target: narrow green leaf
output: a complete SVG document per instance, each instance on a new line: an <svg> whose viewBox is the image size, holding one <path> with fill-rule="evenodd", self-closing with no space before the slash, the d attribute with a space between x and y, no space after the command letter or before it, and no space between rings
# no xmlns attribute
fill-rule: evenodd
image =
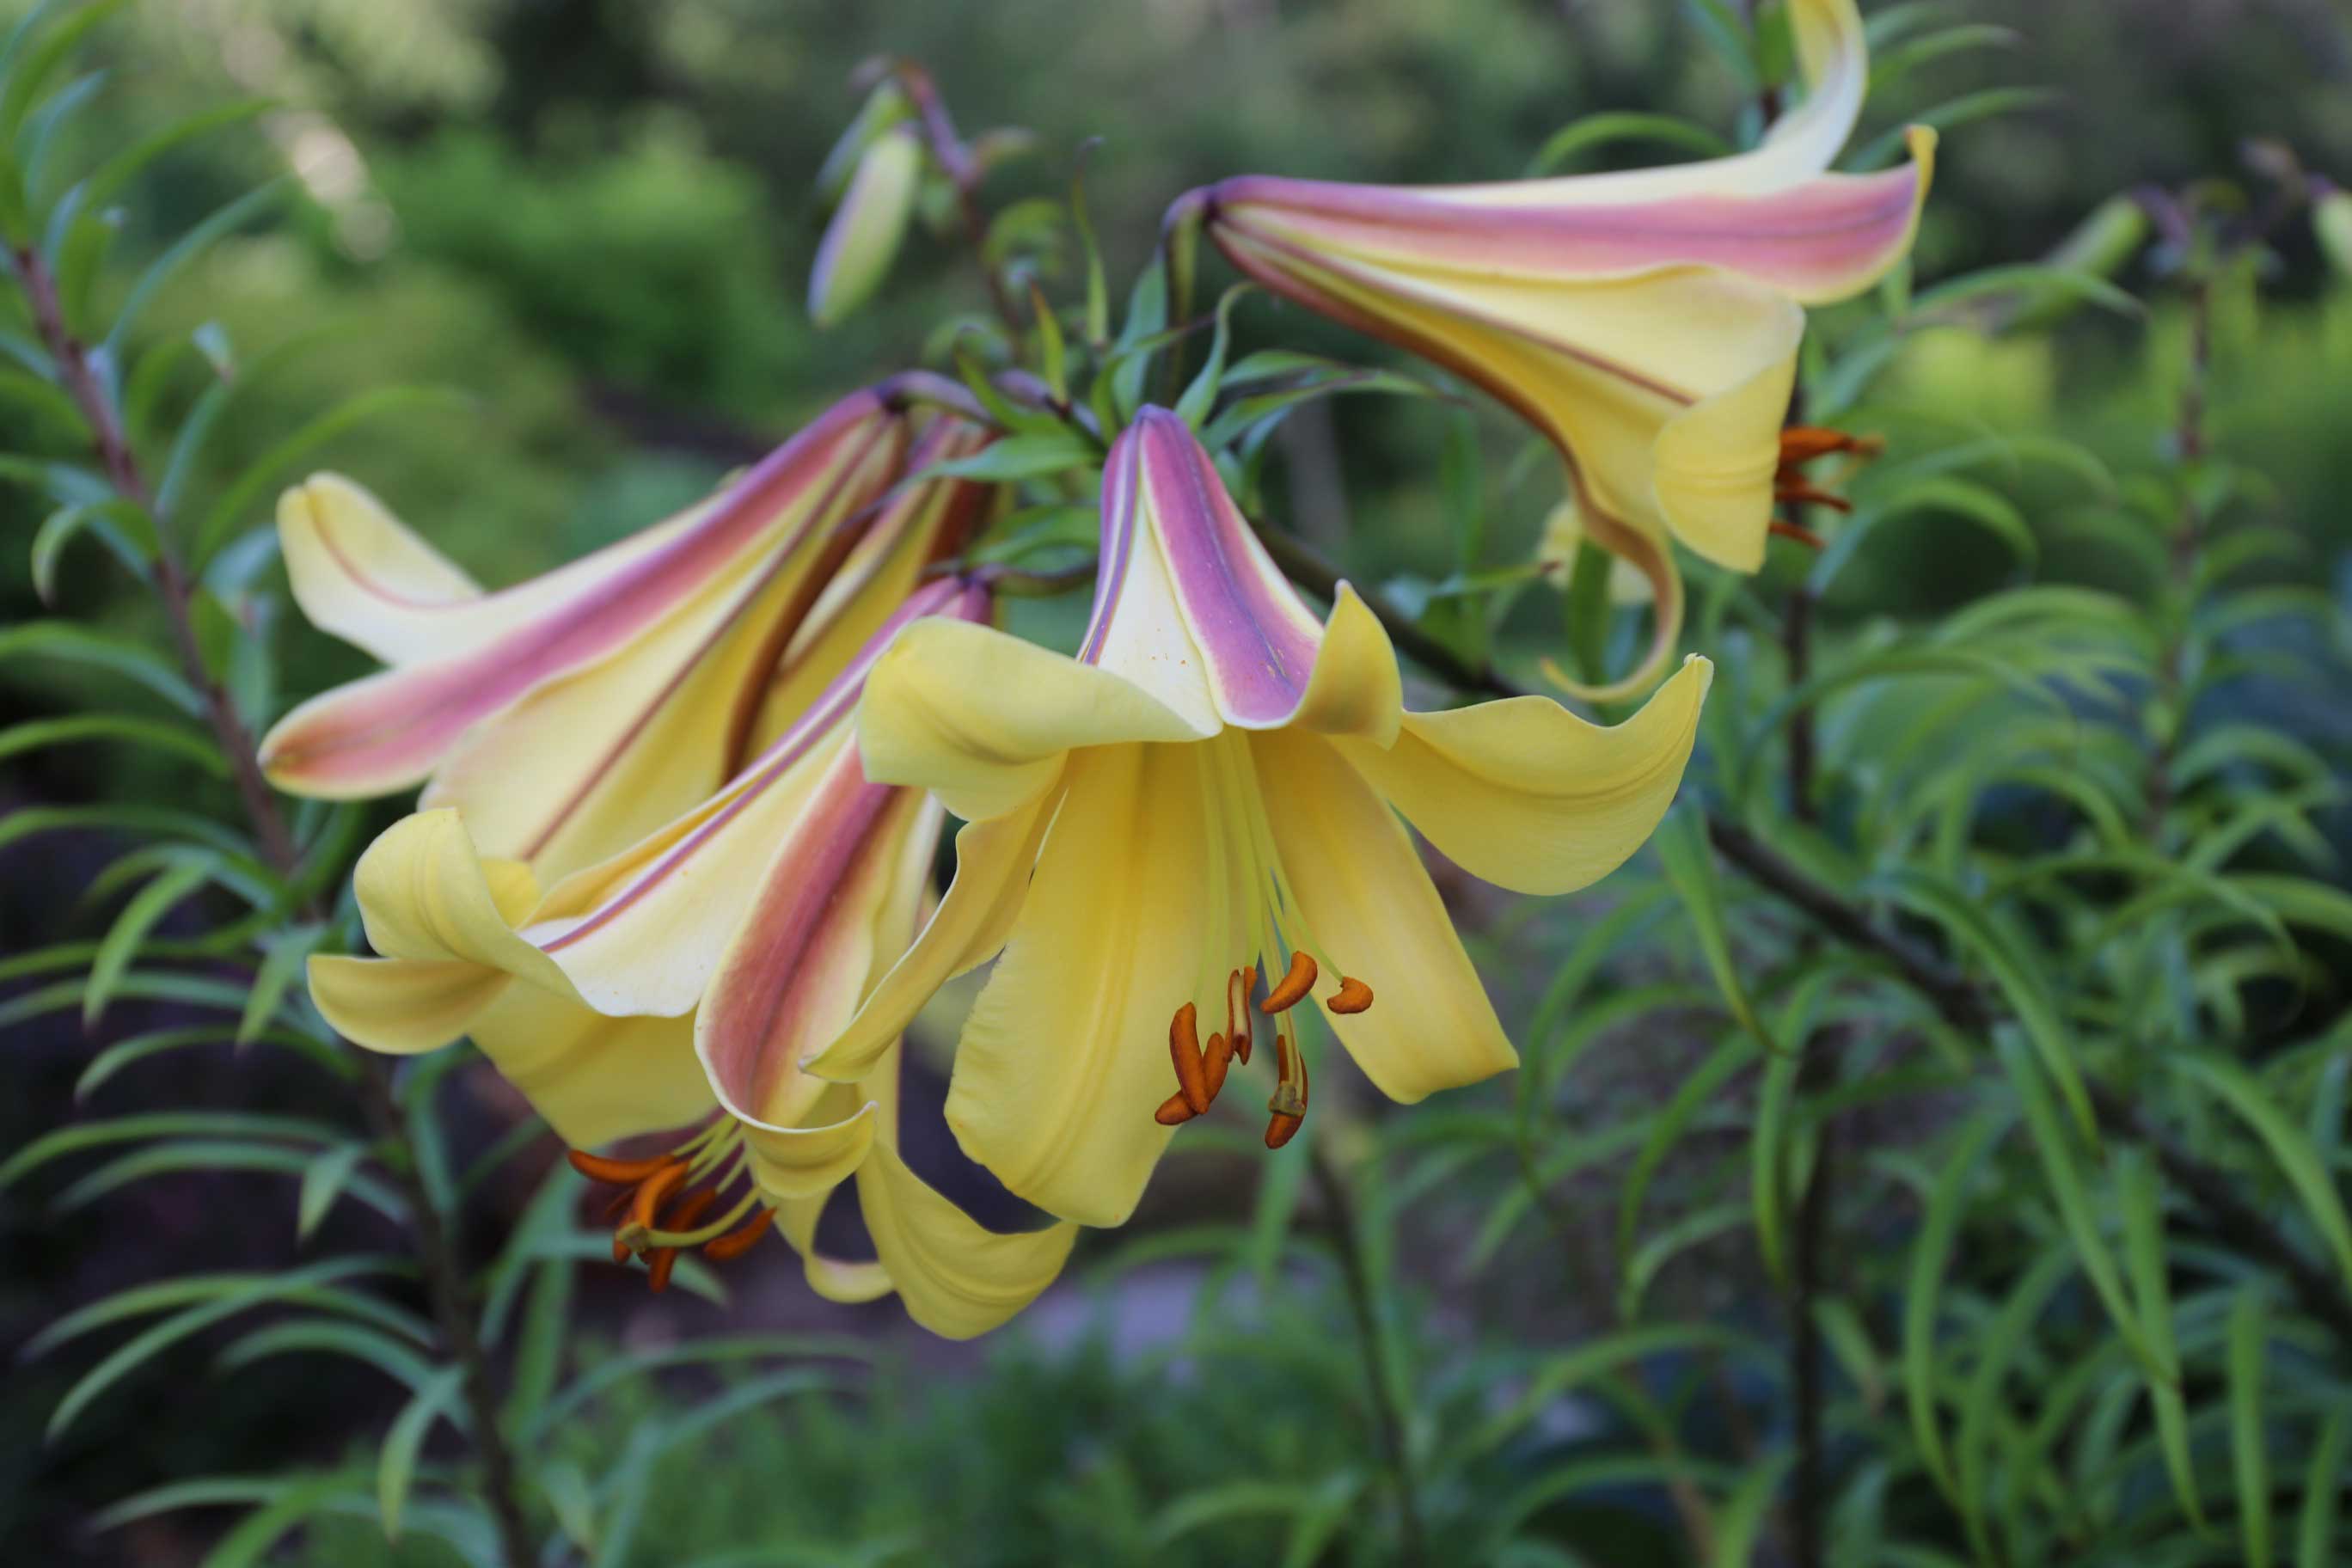
<svg viewBox="0 0 2352 1568"><path fill-rule="evenodd" d="M293 1319L267 1325L239 1337L224 1349L216 1363L222 1372L231 1372L274 1355L325 1352L373 1365L414 1392L423 1387L436 1376L436 1365L411 1344L380 1330L328 1317Z"/></svg>
<svg viewBox="0 0 2352 1568"><path fill-rule="evenodd" d="M351 1183L367 1151L365 1144L352 1142L320 1151L309 1158L301 1172L297 1205L297 1244L307 1241Z"/></svg>
<svg viewBox="0 0 2352 1568"><path fill-rule="evenodd" d="M2042 1079L2013 1031L1998 1030L1994 1048L2018 1096L2050 1190L2075 1258L2127 1346L2145 1368L2160 1373L2136 1317L2125 1298L2117 1266L2098 1227L2097 1213L2075 1164L2065 1125L2047 1096Z"/></svg>
<svg viewBox="0 0 2352 1568"><path fill-rule="evenodd" d="M1945 879L1914 868L1899 868L1871 880L1864 891L1882 891L1905 907L1937 921L1964 947L1984 963L2086 1137L2095 1140L2095 1121L2077 1067L2075 1047L2038 968L1986 910Z"/></svg>
<svg viewBox="0 0 2352 1568"><path fill-rule="evenodd" d="M377 1501L386 1541L396 1542L401 1534L402 1517L425 1439L436 1421L446 1416L456 1422L463 1368L453 1366L438 1371L397 1415L386 1431L379 1454L377 1471Z"/></svg>
<svg viewBox="0 0 2352 1568"><path fill-rule="evenodd" d="M202 733L159 721L125 715L98 712L23 723L0 731L0 758L58 745L94 740L115 740L146 747L192 762L215 776L225 777L229 770L215 746Z"/></svg>
<svg viewBox="0 0 2352 1568"><path fill-rule="evenodd" d="M11 58L0 96L0 137L13 141L58 68L72 55L89 33L127 5L127 0L90 0L65 20L39 35L19 33L21 53Z"/></svg>
<svg viewBox="0 0 2352 1568"><path fill-rule="evenodd" d="M1750 1466L1741 1481L1716 1513L1717 1540L1714 1559L1716 1568L1752 1568L1768 1510L1794 1457L1784 1446L1772 1450Z"/></svg>
<svg viewBox="0 0 2352 1568"><path fill-rule="evenodd" d="M2172 1067L2218 1095L2257 1134L2303 1201L2307 1213L2330 1248L2347 1283L2352 1283L2352 1226L2334 1183L2309 1140L2244 1068L2225 1058L2201 1052L2183 1052L2169 1058Z"/></svg>
<svg viewBox="0 0 2352 1568"><path fill-rule="evenodd" d="M278 484L313 451L369 421L390 415L431 408L457 413L472 406L471 397L450 388L394 385L370 388L317 416L247 466L210 509L194 535L190 562L198 572L240 527L247 523L266 492Z"/></svg>
<svg viewBox="0 0 2352 1568"><path fill-rule="evenodd" d="M262 212L287 189L287 179L282 175L230 202L185 232L183 237L148 266L136 281L105 338L102 351L110 363L121 364L124 346L137 322L155 296L180 270L210 247Z"/></svg>
<svg viewBox="0 0 2352 1568"><path fill-rule="evenodd" d="M2231 1445L2238 1499L2244 1563L2250 1568L2269 1568L2272 1562L2270 1486L2264 1429L2263 1378L2268 1311L2263 1284L2252 1280L2238 1289L2229 1318L2227 1349Z"/></svg>
<svg viewBox="0 0 2352 1568"><path fill-rule="evenodd" d="M329 1281L380 1270L383 1265L373 1258L339 1258L270 1277L192 1305L144 1331L110 1354L76 1383L60 1400L47 1426L46 1437L52 1442L61 1436L99 1396L166 1349L250 1307L299 1295L306 1289Z"/></svg>
<svg viewBox="0 0 2352 1568"><path fill-rule="evenodd" d="M1231 315L1234 306L1255 289L1245 282L1230 287L1220 299L1215 310L1210 352L1203 364L1178 399L1173 411L1196 434L1202 426L1222 386L1230 342Z"/></svg>
<svg viewBox="0 0 2352 1568"><path fill-rule="evenodd" d="M0 663L22 657L49 658L106 668L131 679L192 716L201 715L204 706L201 697L163 657L142 645L68 621L38 619L0 630Z"/></svg>
<svg viewBox="0 0 2352 1568"><path fill-rule="evenodd" d="M1901 1357L1906 1403L1922 1463L1945 1496L1957 1500L1959 1491L1937 1413L1936 1336L1943 1283L1959 1226L1965 1217L1969 1187L1989 1148L2006 1125L2006 1119L1989 1111L1979 1113L1963 1128L1932 1189L1911 1251L1907 1289L1904 1296Z"/></svg>
<svg viewBox="0 0 2352 1568"><path fill-rule="evenodd" d="M2165 1257L2160 1194L2154 1164L2144 1150L2129 1147L2116 1149L2112 1160L2116 1178L2116 1199L2124 1219L2126 1266L2142 1327L2155 1365L2149 1370L2148 1390L2167 1471L2185 1514L2200 1532L2206 1528L2189 1449L2186 1408L2181 1391L2179 1361Z"/></svg>
<svg viewBox="0 0 2352 1568"><path fill-rule="evenodd" d="M2326 1415L2317 1441L2313 1445L2305 1479L2304 1502L2299 1520L2296 1568L2327 1568L2337 1562L2336 1537L2347 1458L2352 1458L2352 1411L2339 1407Z"/></svg>
<svg viewBox="0 0 2352 1568"><path fill-rule="evenodd" d="M85 986L82 1016L85 1027L97 1024L150 932L171 910L210 881L214 863L200 851L168 867L131 899L100 943Z"/></svg>
<svg viewBox="0 0 2352 1568"><path fill-rule="evenodd" d="M0 1188L6 1187L31 1171L66 1155L117 1142L182 1137L236 1139L273 1138L299 1142L341 1142L344 1134L329 1123L274 1114L236 1111L161 1111L74 1124L56 1129L23 1147L0 1166Z"/></svg>
<svg viewBox="0 0 2352 1568"><path fill-rule="evenodd" d="M1529 162L1526 176L1536 178L1558 173L1583 153L1628 142L1650 142L1672 147L1699 158L1726 157L1735 151L1731 144L1713 130L1678 115L1629 111L1608 111L1582 116L1551 135Z"/></svg>

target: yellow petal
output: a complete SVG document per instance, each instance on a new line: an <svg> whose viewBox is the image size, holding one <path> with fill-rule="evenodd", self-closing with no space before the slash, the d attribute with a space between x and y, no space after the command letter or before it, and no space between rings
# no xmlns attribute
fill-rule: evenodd
<svg viewBox="0 0 2352 1568"><path fill-rule="evenodd" d="M858 743L870 779L931 789L956 816L973 821L1006 815L1051 784L1068 749L1131 741L1190 741L1206 734L1129 680L981 626L928 618L905 626L869 676L858 712Z"/></svg>
<svg viewBox="0 0 2352 1568"><path fill-rule="evenodd" d="M882 1134L873 1156L857 1171L856 1184L863 1217L874 1241L879 1263L916 1322L945 1338L962 1339L991 1331L1024 1308L1059 1274L1076 1238L1076 1226L1064 1222L1029 1232L1003 1233L989 1230L929 1185L904 1163L898 1149L898 1053L892 1052L866 1086L880 1104Z"/></svg>
<svg viewBox="0 0 2352 1568"><path fill-rule="evenodd" d="M862 1165L873 1146L877 1129L876 1106L851 1086L832 1086L808 1109L804 1124L793 1127L748 1121L743 1124L751 1173L764 1194L778 1200L821 1198Z"/></svg>
<svg viewBox="0 0 2352 1568"><path fill-rule="evenodd" d="M1438 1089L1472 1083L1515 1066L1517 1058L1407 833L1331 742L1294 732L1275 732L1250 741L1274 842L1304 922L1298 935L1327 965L1318 983L1318 1006L1338 989L1343 973L1371 985L1377 1000L1366 1013L1324 1016L1367 1077L1391 1099L1412 1103ZM1350 750L1382 754L1359 742Z"/></svg>
<svg viewBox="0 0 2352 1568"><path fill-rule="evenodd" d="M991 958L1003 947L1027 895L1029 877L1058 796L1048 787L1005 816L967 824L958 833L956 877L934 914L912 946L883 976L832 1045L803 1065L814 1076L849 1082L868 1076L940 985Z"/></svg>
<svg viewBox="0 0 2352 1568"><path fill-rule="evenodd" d="M1658 432L1652 452L1654 502L1676 538L1703 557L1732 570L1751 574L1762 566L1772 510L1772 480L1780 460L1780 433L1790 405L1804 319L1798 305L1784 302L1774 313L1780 335L1759 342L1759 359L1749 374L1671 416Z"/></svg>
<svg viewBox="0 0 2352 1568"><path fill-rule="evenodd" d="M1183 1002L1218 994L1239 947L1230 933L1213 930L1189 894L1210 858L1202 746L1119 746L1078 753L1009 943L961 1034L946 1113L965 1152L1021 1196L1056 1215L1093 1226L1118 1226L1130 1214L1170 1134L1152 1116L1173 1085L1165 1040L1171 1017Z"/></svg>
<svg viewBox="0 0 2352 1568"><path fill-rule="evenodd" d="M436 1049L458 1040L512 983L512 977L502 971L463 960L425 961L320 955L309 960L308 973L311 996L329 1023L345 1037L368 1048L390 1054L411 1055Z"/></svg>
<svg viewBox="0 0 2352 1568"><path fill-rule="evenodd" d="M1385 746L1393 741L1401 719L1402 696L1397 657L1384 628L1349 583L1339 583L1333 605L1301 703L1289 721L1292 726L1328 735L1349 735Z"/></svg>
<svg viewBox="0 0 2352 1568"><path fill-rule="evenodd" d="M437 810L412 814L384 832L362 856L354 872L354 889L371 945L384 957L434 963L459 961L502 971L561 994L572 989L559 967L513 929L533 900L534 884L511 863L484 862L456 811Z"/></svg>
<svg viewBox="0 0 2352 1568"><path fill-rule="evenodd" d="M697 1121L715 1109L715 1101L692 1048L690 1019L606 1016L572 999L524 984L512 984L469 1026L469 1032L488 1060L525 1096L565 1143L583 1150L646 1132L672 1130Z"/></svg>
<svg viewBox="0 0 2352 1568"><path fill-rule="evenodd" d="M890 1294L894 1285L878 1260L843 1260L825 1254L816 1245L815 1233L829 1194L782 1201L775 1205L777 1230L803 1258L805 1277L814 1293L835 1302L862 1303Z"/></svg>
<svg viewBox="0 0 2352 1568"><path fill-rule="evenodd" d="M484 593L464 571L401 523L371 492L340 475L320 473L282 493L278 509L278 541L295 600L313 625L393 664L446 653L451 609L481 600Z"/></svg>
<svg viewBox="0 0 2352 1568"><path fill-rule="evenodd" d="M1397 744L1384 752L1356 743L1347 746L1348 760L1447 858L1483 879L1525 893L1559 894L1587 885L1615 868L1643 842L1673 801L1696 738L1700 709L1713 672L1707 660L1694 657L1634 717L1613 728L1592 725L1545 697L1528 696L1433 713L1408 714Z"/></svg>

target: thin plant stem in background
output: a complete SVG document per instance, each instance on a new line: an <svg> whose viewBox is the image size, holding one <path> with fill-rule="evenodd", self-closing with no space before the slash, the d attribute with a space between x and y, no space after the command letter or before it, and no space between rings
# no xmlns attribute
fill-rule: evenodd
<svg viewBox="0 0 2352 1568"><path fill-rule="evenodd" d="M192 608L193 585L172 552L167 519L158 513L112 403L90 365L88 349L68 330L47 260L37 248L26 247L13 252L41 342L59 365L63 381L92 432L95 453L118 490L154 515L158 541L152 580L183 676L202 697L205 711L267 862L281 879L291 882L301 869L299 853L272 790L260 774L254 741L224 686L207 670L199 649ZM522 1508L517 1468L499 1425L500 1411L487 1356L478 1336L465 1277L446 1224L422 1176L416 1147L394 1083L392 1063L377 1054L359 1051L361 1109L406 1203L410 1240L425 1280L436 1324L459 1368L473 1445L483 1465L485 1500L494 1520L505 1568L532 1568L538 1557Z"/></svg>
<svg viewBox="0 0 2352 1568"><path fill-rule="evenodd" d="M1364 1253L1357 1209L1346 1182L1320 1139L1310 1141L1309 1159L1317 1187L1328 1215L1333 1241L1360 1342L1368 1399L1389 1472L1398 1520L1401 1568L1424 1568L1429 1560L1417 1480L1402 1415L1398 1407L1386 1366L1374 1287Z"/></svg>

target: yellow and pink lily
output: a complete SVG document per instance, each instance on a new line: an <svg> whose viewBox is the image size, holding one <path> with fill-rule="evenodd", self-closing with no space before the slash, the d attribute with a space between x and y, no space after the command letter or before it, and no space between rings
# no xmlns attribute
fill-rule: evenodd
<svg viewBox="0 0 2352 1568"><path fill-rule="evenodd" d="M1267 1142L1286 1141L1306 1111L1308 1068L1290 1008L1310 997L1373 1084L1401 1101L1490 1076L1517 1059L1399 814L1444 855L1475 876L1528 893L1562 893L1604 876L1640 846L1670 803L1689 754L1711 668L1695 658L1630 721L1608 730L1536 695L1438 713L1404 710L1397 658L1379 621L1344 583L1326 623L1307 608L1264 552L1184 423L1147 407L1109 452L1104 482L1100 570L1091 622L1075 658L966 620L913 621L875 665L858 711L859 746L870 779L929 790L961 818L956 878L934 919L808 1072L841 1081L861 1079L941 983L1003 952L961 1036L947 1111L964 1150L1018 1194L1063 1218L1111 1226L1127 1219L1174 1126L1201 1112L1253 1053L1252 1007L1276 1020Z"/></svg>
<svg viewBox="0 0 2352 1568"><path fill-rule="evenodd" d="M302 703L267 734L261 758L272 782L295 794L338 798L373 797L425 783L422 805L457 808L484 851L552 878L603 859L712 794L827 684L933 558L955 550L992 499L986 486L926 486L922 518L881 504L908 472L979 449L987 433L944 416L924 426L881 391L849 396L708 502L518 587L488 594L355 484L322 475L288 492L279 508L279 535L297 601L313 623L380 657L392 668Z"/></svg>
<svg viewBox="0 0 2352 1568"><path fill-rule="evenodd" d="M1656 603L1656 643L1641 671L1588 696L1622 698L1653 685L1676 644L1683 594L1668 540L1731 570L1755 572L1764 554L1806 305L1849 298L1880 279L1908 252L1933 167L1934 132L1914 128L1907 165L1864 176L1827 173L1860 114L1869 71L1863 24L1853 0L1790 0L1789 17L1806 90L1803 105L1778 121L1757 149L1712 161L1652 170L1441 187L1370 186L1264 176L1232 178L1181 199L1177 214L1199 219L1227 258L1255 280L1323 314L1408 348L1479 384L1547 436L1561 453L1581 532L1646 577Z"/></svg>
<svg viewBox="0 0 2352 1568"><path fill-rule="evenodd" d="M700 1246L721 1258L743 1251L774 1222L803 1256L813 1286L834 1299L865 1300L896 1289L917 1321L945 1335L977 1334L1018 1310L1058 1273L1073 1237L1068 1226L1013 1235L988 1232L913 1173L898 1152L898 1041L884 1042L850 1083L814 1078L800 1064L825 1050L913 937L943 816L921 792L867 782L851 731L856 699L878 656L901 628L932 616L970 623L990 613L986 590L942 580L919 588L875 630L855 659L764 752L711 797L625 851L544 887L522 862L484 855L458 810L428 808L393 826L361 859L355 888L374 957L315 957L310 992L327 1019L362 1046L399 1054L435 1049L467 1034L572 1147L583 1173L624 1186L614 1252L645 1255L660 1287L680 1249ZM871 1263L831 1259L815 1247L816 1219L834 1187L853 1178L877 1256ZM674 1146L646 1160L615 1160L587 1152L614 1140L672 1130Z"/></svg>

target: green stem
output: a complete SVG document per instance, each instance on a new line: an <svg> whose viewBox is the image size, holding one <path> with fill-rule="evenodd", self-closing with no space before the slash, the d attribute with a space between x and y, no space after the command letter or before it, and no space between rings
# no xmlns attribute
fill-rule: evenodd
<svg viewBox="0 0 2352 1568"><path fill-rule="evenodd" d="M394 1089L391 1067L382 1057L361 1050L362 1111L409 1205L412 1236L437 1327L460 1370L476 1447L484 1467L486 1500L497 1526L505 1568L532 1568L538 1557L520 1504L517 1466L499 1425L499 1406L486 1356L478 1337L465 1279L444 1221L421 1177L415 1142ZM291 881L300 870L300 852L259 764L254 740L225 687L206 669L194 632L194 584L172 551L165 518L154 514L158 543L152 578L184 679L202 695L205 710L265 860L282 879ZM111 399L65 320L47 259L29 247L14 252L37 333L58 364L66 388L90 427L95 453L118 492L153 515L154 504Z"/></svg>
<svg viewBox="0 0 2352 1568"><path fill-rule="evenodd" d="M1362 1351L1368 1394L1394 1490L1401 1543L1400 1563L1406 1568L1421 1568L1428 1562L1425 1534L1420 1511L1418 1489L1403 1424L1384 1366L1371 1279L1363 1253L1358 1216L1345 1181L1318 1141L1310 1140L1310 1164L1328 1214Z"/></svg>

